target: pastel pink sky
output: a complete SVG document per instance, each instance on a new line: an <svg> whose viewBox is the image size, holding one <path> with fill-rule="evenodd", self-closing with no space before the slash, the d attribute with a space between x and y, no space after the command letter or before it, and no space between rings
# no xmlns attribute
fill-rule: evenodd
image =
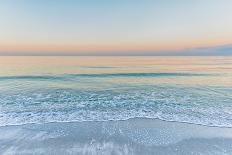
<svg viewBox="0 0 232 155"><path fill-rule="evenodd" d="M228 0L185 0L187 1L179 0L168 1L158 0L122 0L114 1L98 0L100 1L88 0L84 1L78 0L57 1L53 0L49 1L43 0L39 1L33 0L26 0L22 1L14 0L10 1L4 0L0 2L0 52L19 52L28 53L39 52L42 54L48 52L60 53L71 52L77 53L80 52L109 52L126 51L130 52L137 51L159 51L166 50L173 51L201 47L205 47L232 44L232 1Z"/></svg>

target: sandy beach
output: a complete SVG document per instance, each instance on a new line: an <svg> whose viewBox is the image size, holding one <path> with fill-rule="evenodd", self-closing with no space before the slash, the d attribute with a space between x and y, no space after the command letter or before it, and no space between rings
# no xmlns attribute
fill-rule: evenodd
<svg viewBox="0 0 232 155"><path fill-rule="evenodd" d="M131 120L121 121L93 122L80 122L58 123L36 124L31 124L16 126L6 126L0 128L0 154L6 155L9 154L83 154L89 155L94 154L152 154L211 154L230 154L232 151L232 128L228 128L208 127L200 125L163 121L155 119L148 119L136 118Z"/></svg>

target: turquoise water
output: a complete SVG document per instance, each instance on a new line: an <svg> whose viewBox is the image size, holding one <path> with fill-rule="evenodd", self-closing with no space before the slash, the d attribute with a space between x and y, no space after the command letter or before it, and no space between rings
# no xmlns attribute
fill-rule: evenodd
<svg viewBox="0 0 232 155"><path fill-rule="evenodd" d="M64 122L87 121L97 121L124 120L137 117L146 118L154 118L169 121L185 122L210 126L228 127L232 127L232 57L0 57L0 126L13 125L18 125L30 123Z"/></svg>

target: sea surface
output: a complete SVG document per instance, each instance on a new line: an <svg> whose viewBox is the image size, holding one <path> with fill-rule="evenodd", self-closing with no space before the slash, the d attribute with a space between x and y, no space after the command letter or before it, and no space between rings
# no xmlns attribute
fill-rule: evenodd
<svg viewBox="0 0 232 155"><path fill-rule="evenodd" d="M167 121L183 122L208 126L227 127L232 127L232 57L143 57L56 57L27 57L19 56L17 57L0 57L0 126L19 125L32 123L39 124L54 122L76 122L95 121L126 120L132 118L149 118Z"/></svg>

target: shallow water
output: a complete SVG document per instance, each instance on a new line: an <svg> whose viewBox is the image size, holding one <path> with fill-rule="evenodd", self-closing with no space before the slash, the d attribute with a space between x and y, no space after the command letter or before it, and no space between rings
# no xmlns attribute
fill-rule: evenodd
<svg viewBox="0 0 232 155"><path fill-rule="evenodd" d="M124 120L137 117L148 118L157 118L163 120L170 121L185 122L210 126L228 127L232 127L232 57L0 57L0 126L13 125L32 123L65 122L82 121L95 121Z"/></svg>

